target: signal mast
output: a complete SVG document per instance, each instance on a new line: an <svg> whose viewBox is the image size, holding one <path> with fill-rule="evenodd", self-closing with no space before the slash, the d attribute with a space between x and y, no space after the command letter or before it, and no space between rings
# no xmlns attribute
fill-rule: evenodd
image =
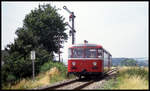
<svg viewBox="0 0 150 91"><path fill-rule="evenodd" d="M69 31L69 35L72 36L72 44L75 44L75 32L76 32L74 28L74 19L76 16L75 17L74 12L72 12L65 6L63 6L63 10L64 8L70 15L69 17L69 21L72 21L72 27L70 26L68 22L67 23L67 24L71 30Z"/></svg>

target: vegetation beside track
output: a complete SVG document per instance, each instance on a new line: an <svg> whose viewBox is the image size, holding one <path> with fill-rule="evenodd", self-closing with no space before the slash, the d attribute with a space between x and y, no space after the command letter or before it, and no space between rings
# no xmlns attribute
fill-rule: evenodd
<svg viewBox="0 0 150 91"><path fill-rule="evenodd" d="M36 76L34 81L33 82L32 77L30 78L24 78L19 82L13 85L8 84L8 85L2 88L3 89L30 89L40 87L47 85L49 85L56 82L61 81L66 79L70 79L74 77L72 74L69 78L67 76L67 69L63 63L57 62L49 61L45 63L41 66L40 71L40 73Z"/></svg>
<svg viewBox="0 0 150 91"><path fill-rule="evenodd" d="M111 79L109 80L105 83L103 88L101 89L148 89L148 83L149 85L148 78L148 68L144 67L146 68L134 67L122 67L119 69L119 73L115 79Z"/></svg>

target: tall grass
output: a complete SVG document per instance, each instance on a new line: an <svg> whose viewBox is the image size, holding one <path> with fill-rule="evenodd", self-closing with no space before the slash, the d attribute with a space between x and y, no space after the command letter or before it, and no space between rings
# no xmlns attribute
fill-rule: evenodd
<svg viewBox="0 0 150 91"><path fill-rule="evenodd" d="M126 74L126 78L122 80L122 81L121 85L120 83L118 89L148 89L148 86L145 80L146 79L143 79L139 76L134 76L130 77L127 75Z"/></svg>
<svg viewBox="0 0 150 91"><path fill-rule="evenodd" d="M125 76L127 74L129 75L128 79L129 78L133 76L138 76L142 79L148 80L148 70L145 69L147 68L134 67L127 67L129 68L125 68L125 70L122 70L122 69L119 71L121 76Z"/></svg>
<svg viewBox="0 0 150 91"><path fill-rule="evenodd" d="M39 87L46 85L47 85L51 84L50 79L54 79L51 77L55 77L55 75L60 75L60 74L59 70L55 67L54 68L50 68L52 69L46 71L46 72L41 73L37 76L36 77L34 81L33 82L32 78L27 78L22 80L18 83L9 87L5 88L8 89L29 89Z"/></svg>
<svg viewBox="0 0 150 91"><path fill-rule="evenodd" d="M148 81L149 77L148 79L148 68L132 67L123 67L121 68L120 68L118 76L116 79L112 79L108 81L108 82L104 84L104 89L148 89L148 83L149 85Z"/></svg>

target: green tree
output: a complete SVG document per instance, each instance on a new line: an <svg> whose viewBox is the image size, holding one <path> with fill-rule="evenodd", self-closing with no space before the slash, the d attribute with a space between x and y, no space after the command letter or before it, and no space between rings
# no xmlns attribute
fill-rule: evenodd
<svg viewBox="0 0 150 91"><path fill-rule="evenodd" d="M53 52L53 51L57 53L59 48L58 46L60 42L62 44L65 40L67 40L68 37L66 33L63 31L67 30L65 29L66 23L64 23L64 18L57 13L57 10L60 10L52 7L48 4L47 5L39 5L39 9L32 10L30 14L25 17L24 22L24 27L28 29L26 30L32 31L34 36L36 35L37 38L36 39L38 43L38 45L40 45L44 47L44 49L45 49L49 52ZM37 47L35 44L34 47ZM60 37L60 41L59 40Z"/></svg>
<svg viewBox="0 0 150 91"><path fill-rule="evenodd" d="M2 67L2 78L3 82L12 81L13 81L19 78L30 76L32 76L32 62L30 58L30 51L35 49L36 53L35 68L35 72L38 73L39 71L40 66L44 64L46 62L53 59L53 52L58 53L59 43L62 48L62 44L67 41L68 36L67 35L65 32L66 28L65 29L66 23L64 23L64 18L59 14L56 12L60 9L56 9L56 7L53 7L49 4L45 4L47 5L39 5L37 9L31 10L31 12L27 15L26 15L24 20L23 21L23 27L17 29L15 33L16 33L17 37L14 41L14 43L9 44L6 46L4 51L6 51L7 52L9 56L4 55L3 59L4 63L4 64Z"/></svg>

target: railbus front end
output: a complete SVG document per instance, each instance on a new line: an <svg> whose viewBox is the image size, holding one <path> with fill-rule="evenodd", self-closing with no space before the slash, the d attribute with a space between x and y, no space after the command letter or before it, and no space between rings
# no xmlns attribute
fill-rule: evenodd
<svg viewBox="0 0 150 91"><path fill-rule="evenodd" d="M73 74L79 77L84 76L100 75L103 74L104 70L104 62L106 58L107 60L105 61L109 63L107 64L110 69L110 60L108 60L108 59L110 55L107 55L108 53L109 52L107 52L103 49L101 45L91 44L80 44L78 45L74 45L69 48L68 68L68 72L69 74ZM106 57L104 57L104 53L106 55L108 56Z"/></svg>

